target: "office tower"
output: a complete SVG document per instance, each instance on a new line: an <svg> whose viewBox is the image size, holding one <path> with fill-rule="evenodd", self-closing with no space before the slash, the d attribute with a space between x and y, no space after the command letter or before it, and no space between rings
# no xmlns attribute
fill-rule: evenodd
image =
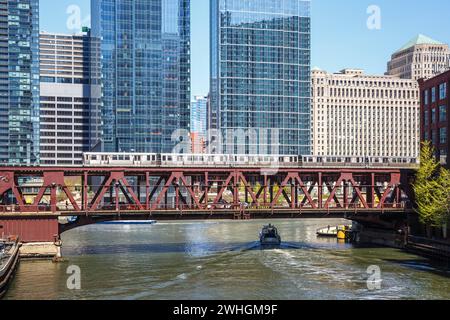
<svg viewBox="0 0 450 320"><path fill-rule="evenodd" d="M99 138L98 126L100 101L100 85L91 83L91 79L94 74L91 71L91 66L95 67L95 63L91 65L91 56L96 42L91 40L89 34L72 35L41 33L40 38L40 79L41 109L40 114L41 128L40 149L41 165L82 165L82 153L94 150Z"/></svg>
<svg viewBox="0 0 450 320"><path fill-rule="evenodd" d="M172 137L178 129L186 129L185 139L188 139L190 104L190 0L92 0L91 5L92 36L101 39L101 53L102 93L103 149L107 152L171 152L176 144Z"/></svg>
<svg viewBox="0 0 450 320"><path fill-rule="evenodd" d="M204 153L206 144L207 136L207 126L208 98L203 96L195 96L193 101L191 102L190 125L191 134L192 150L193 153Z"/></svg>
<svg viewBox="0 0 450 320"><path fill-rule="evenodd" d="M21 164L33 164L39 162L39 0L18 0L14 1L0 0L0 163Z"/></svg>
<svg viewBox="0 0 450 320"><path fill-rule="evenodd" d="M332 74L315 68L312 72L313 106L312 124L313 128L313 154L327 156L372 157L388 157L417 158L419 154L419 118L419 89L417 81L388 76L377 76L365 75L362 69L346 69L338 73Z"/></svg>
<svg viewBox="0 0 450 320"><path fill-rule="evenodd" d="M208 101L206 97L200 96L195 96L193 101L191 103L191 117L190 121L191 133L199 133L202 137L206 137L207 125L207 105Z"/></svg>
<svg viewBox="0 0 450 320"><path fill-rule="evenodd" d="M310 154L310 0L249 0L245 1L227 0L211 0L211 113L217 115L217 124L220 134L223 153L243 154Z"/></svg>
<svg viewBox="0 0 450 320"><path fill-rule="evenodd" d="M441 74L428 80L419 80L421 95L421 141L431 141L438 157L441 163L449 168L448 153L450 146L449 125L450 115L449 111L450 105L450 71Z"/></svg>
<svg viewBox="0 0 450 320"><path fill-rule="evenodd" d="M422 78L428 79L445 71L450 69L450 50L448 45L432 39L423 35L419 35L413 39L392 55L391 61L388 62L388 70L386 74L399 77L403 79L411 79L418 80Z"/></svg>

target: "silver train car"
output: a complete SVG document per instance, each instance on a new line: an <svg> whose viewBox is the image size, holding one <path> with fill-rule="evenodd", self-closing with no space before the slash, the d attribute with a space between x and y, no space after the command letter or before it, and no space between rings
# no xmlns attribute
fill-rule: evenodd
<svg viewBox="0 0 450 320"><path fill-rule="evenodd" d="M85 153L83 156L83 165L87 167L105 166L150 167L228 167L271 167L275 166L284 167L390 167L415 167L419 165L419 160L415 158L366 157L340 157L318 156L266 155L230 155L208 154L158 154L136 153Z"/></svg>

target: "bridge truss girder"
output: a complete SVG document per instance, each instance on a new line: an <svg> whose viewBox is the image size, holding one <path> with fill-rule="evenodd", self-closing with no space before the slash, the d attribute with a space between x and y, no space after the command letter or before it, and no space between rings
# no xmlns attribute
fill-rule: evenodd
<svg viewBox="0 0 450 320"><path fill-rule="evenodd" d="M110 211L134 211L151 213L155 211L173 210L186 211L208 211L212 213L222 210L240 210L245 209L260 210L295 209L324 210L336 208L343 209L369 209L400 208L413 199L410 183L412 172L407 170L387 169L280 169L275 173L257 169L225 168L216 169L174 168L161 169L149 168L21 168L0 169L0 212L12 212L59 213L63 212L78 213L91 213ZM25 190L29 181L40 181L35 194L28 194L28 202Z"/></svg>

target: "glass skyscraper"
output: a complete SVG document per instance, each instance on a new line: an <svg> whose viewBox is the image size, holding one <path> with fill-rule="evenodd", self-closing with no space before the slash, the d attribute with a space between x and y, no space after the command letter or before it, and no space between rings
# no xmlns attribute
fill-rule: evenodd
<svg viewBox="0 0 450 320"><path fill-rule="evenodd" d="M0 163L21 164L34 164L39 162L39 23L39 0L0 0Z"/></svg>
<svg viewBox="0 0 450 320"><path fill-rule="evenodd" d="M208 98L201 96L195 96L193 101L191 102L190 125L191 132L199 134L202 138L206 138L207 124L207 110Z"/></svg>
<svg viewBox="0 0 450 320"><path fill-rule="evenodd" d="M211 110L218 120L217 128L222 138L222 153L294 154L310 154L310 76L310 0L211 0Z"/></svg>
<svg viewBox="0 0 450 320"><path fill-rule="evenodd" d="M176 143L172 141L172 135L178 129L189 130L190 82L190 0L91 0L92 36L101 38L102 72L103 99L102 112L103 150L107 152L171 152Z"/></svg>

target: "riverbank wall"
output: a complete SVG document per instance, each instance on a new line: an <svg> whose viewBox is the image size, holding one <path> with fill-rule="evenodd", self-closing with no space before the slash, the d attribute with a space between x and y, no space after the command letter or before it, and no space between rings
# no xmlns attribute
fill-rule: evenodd
<svg viewBox="0 0 450 320"><path fill-rule="evenodd" d="M407 252L426 257L433 260L450 263L450 242L442 240L432 239L424 237L408 235L406 232L402 232L386 229L382 229L359 226L356 236L356 243L362 245L375 245L389 247L403 250Z"/></svg>
<svg viewBox="0 0 450 320"><path fill-rule="evenodd" d="M398 232L393 230L373 228L364 227L357 230L356 241L358 244L369 245L375 245L395 248L400 249L406 249L406 237Z"/></svg>

